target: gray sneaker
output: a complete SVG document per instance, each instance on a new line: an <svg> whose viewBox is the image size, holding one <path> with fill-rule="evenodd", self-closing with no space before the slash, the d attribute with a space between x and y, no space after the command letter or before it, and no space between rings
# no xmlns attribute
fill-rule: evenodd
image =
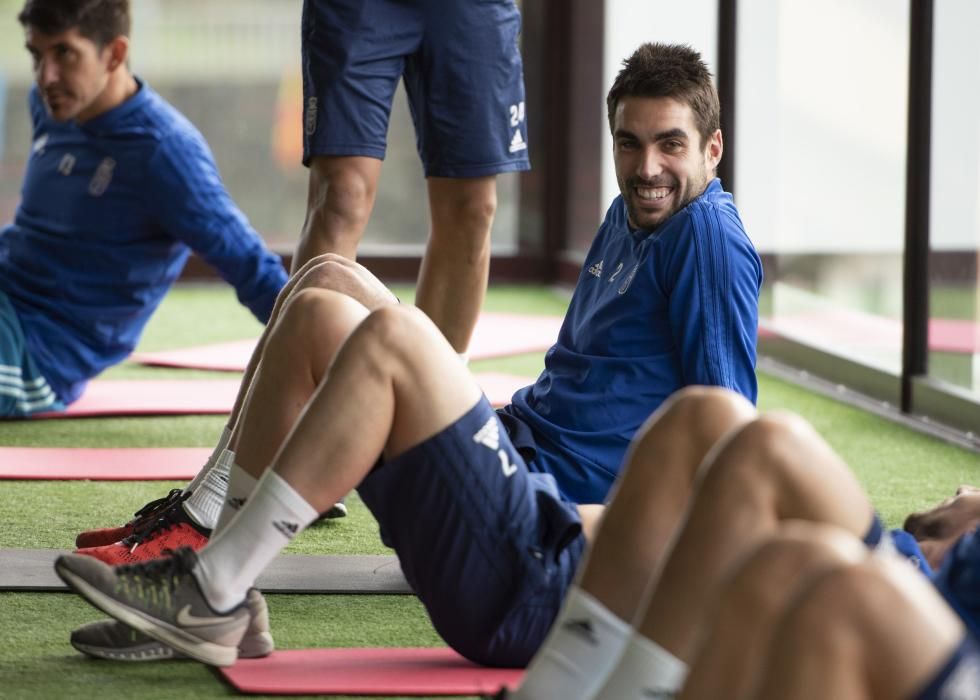
<svg viewBox="0 0 980 700"><path fill-rule="evenodd" d="M193 573L197 560L196 554L189 548L181 548L169 557L114 568L90 556L74 554L61 555L55 562L55 572L66 584L94 606L132 628L138 630L188 656L209 665L226 666L233 664L238 657L238 647L248 627L251 616L245 600L224 614L214 610L206 600Z"/></svg>
<svg viewBox="0 0 980 700"><path fill-rule="evenodd" d="M188 658L171 647L148 636L116 620L100 620L85 625L73 631L69 640L73 647L84 654L97 658L118 661L140 662L173 659L183 659ZM267 606L263 595L256 589L251 589L245 601L250 615L249 625L238 647L238 658L257 658L266 656L274 650L274 643L269 627Z"/></svg>

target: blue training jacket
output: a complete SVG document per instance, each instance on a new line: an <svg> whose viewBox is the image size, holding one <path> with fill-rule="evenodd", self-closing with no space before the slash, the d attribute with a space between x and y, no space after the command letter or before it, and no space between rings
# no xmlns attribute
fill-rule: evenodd
<svg viewBox="0 0 980 700"><path fill-rule="evenodd" d="M533 428L538 450L530 468L554 473L564 497L578 503L602 503L620 469L629 442L643 422L675 391L690 384L725 386L755 402L757 391L755 371L759 292L762 281L762 264L742 225L732 198L715 178L702 194L652 232L630 229L623 197L614 199L587 256L556 344L546 353L545 368L536 383L517 392L509 409Z"/></svg>
<svg viewBox="0 0 980 700"><path fill-rule="evenodd" d="M278 256L269 251L226 192L207 144L193 125L142 81L136 94L122 104L84 124L51 120L35 88L29 97L33 125L33 144L14 221L0 232L0 289L8 295L22 326L28 348L53 390L67 403L77 398L90 378L127 357L136 345L144 325L194 250L236 289L238 298L260 321L267 322L277 294L288 279Z"/></svg>

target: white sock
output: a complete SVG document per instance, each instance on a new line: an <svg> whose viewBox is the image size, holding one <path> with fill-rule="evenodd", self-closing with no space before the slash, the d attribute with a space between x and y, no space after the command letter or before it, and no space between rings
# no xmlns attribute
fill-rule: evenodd
<svg viewBox="0 0 980 700"><path fill-rule="evenodd" d="M605 680L608 671L614 667L630 634L630 625L616 616L594 597L577 586L572 586L567 593L565 601L544 643L532 661L520 687L512 696L516 700L585 700L592 697Z"/></svg>
<svg viewBox="0 0 980 700"><path fill-rule="evenodd" d="M216 526L228 491L229 474L234 458L234 452L224 449L185 501L183 505L188 514L199 524L213 530Z"/></svg>
<svg viewBox="0 0 980 700"><path fill-rule="evenodd" d="M296 534L300 532L318 517L318 512L284 480L272 470L267 470L259 482L254 492L229 526L222 529L198 555L198 563L194 571L204 594L216 611L226 611L242 602L258 576Z"/></svg>
<svg viewBox="0 0 980 700"><path fill-rule="evenodd" d="M223 497L223 503L213 531L212 537L222 530L242 508L254 491L259 481L234 462L235 454L227 450L229 456L227 461L230 463L229 476L226 491Z"/></svg>
<svg viewBox="0 0 980 700"><path fill-rule="evenodd" d="M228 444L232 435L231 429L226 425L223 429L216 446L202 468L195 477L188 485L183 488L187 491L193 491L200 486L209 470L213 467Z"/></svg>
<svg viewBox="0 0 980 700"><path fill-rule="evenodd" d="M640 700L644 698L669 698L679 693L685 681L689 666L655 642L634 632L629 640L618 664L608 676L606 683L595 697L600 698L615 698L625 700Z"/></svg>

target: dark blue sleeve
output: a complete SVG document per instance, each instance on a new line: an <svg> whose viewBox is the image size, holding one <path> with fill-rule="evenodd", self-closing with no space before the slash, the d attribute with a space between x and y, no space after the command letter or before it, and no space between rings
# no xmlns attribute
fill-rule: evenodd
<svg viewBox="0 0 980 700"><path fill-rule="evenodd" d="M954 545L944 559L935 576L934 583L973 634L980 635L980 534L975 530L960 538Z"/></svg>
<svg viewBox="0 0 980 700"><path fill-rule="evenodd" d="M164 139L148 165L148 176L151 183L147 191L149 209L165 231L187 245L218 271L222 278L235 288L238 299L263 323L268 322L277 294L286 282L287 276L280 258L269 250L231 199L224 187L209 149L200 134L177 132Z"/></svg>
<svg viewBox="0 0 980 700"><path fill-rule="evenodd" d="M757 382L755 373L758 314L758 298L762 280L761 260L737 220L723 210L704 202L695 202L687 209L687 225L671 232L670 251L665 258L667 267L664 274L668 284L670 324L678 349L684 385L713 385L729 388L756 402Z"/></svg>

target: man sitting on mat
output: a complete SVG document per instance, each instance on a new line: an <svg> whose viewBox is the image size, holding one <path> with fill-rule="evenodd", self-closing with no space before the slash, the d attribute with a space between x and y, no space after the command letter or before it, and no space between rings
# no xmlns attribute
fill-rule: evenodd
<svg viewBox="0 0 980 700"><path fill-rule="evenodd" d="M722 150L718 101L709 73L697 53L684 47L645 44L626 63L607 99L621 197L613 201L584 265L557 343L545 356L546 368L534 385L519 391L503 414L504 425L523 444L534 445L536 469L554 474L563 496L574 503L603 502L621 464L626 447L642 422L673 392L687 384L728 386L754 401L757 392L754 369L760 261L745 234L732 201L713 177ZM201 548L217 522L234 453L241 449L243 408L260 359L263 373L296 371L299 380L282 380L277 386L294 391L274 419L263 424L265 438L278 447L325 373L337 344L349 331L348 325L320 325L315 311L306 316L298 310L310 302L280 301L250 363L229 422L205 467L185 489L146 506L127 525L80 533L75 545L111 564L145 560L182 545ZM323 288L342 292L359 302L361 315L397 300L361 266L333 255L314 259L295 275L281 297L311 295L310 289ZM351 326L361 317L357 313L342 320ZM302 341L304 332L317 342Z"/></svg>
<svg viewBox="0 0 980 700"><path fill-rule="evenodd" d="M670 398L638 434L601 522L598 507L574 506L561 499L552 476L526 465L495 415L444 342L420 352L439 332L414 310L389 307L364 321L340 351L331 372L266 473L246 496L233 487L222 520L235 517L198 555L186 548L170 558L114 569L88 556L64 555L55 565L62 579L97 607L187 655L210 664L233 663L238 648L254 648L257 638L271 644L260 594L251 588L256 576L315 514L347 487L356 483L442 638L467 658L488 665L522 665L545 640L514 699L674 697L694 663L685 698L742 697L729 692L772 677L763 662L773 620L801 586L835 565L888 569L866 558L892 556L892 542L848 468L804 421L789 415L759 416L740 395L718 388L690 387ZM899 694L868 686L867 697L916 697L915 689L956 683L978 662L977 650L945 606L919 591L905 601L929 614L924 639L938 644L885 682ZM861 606L871 609L850 618L849 638L868 653L855 655L853 644L834 649L832 629L812 654L847 654L839 673L888 667L890 648L916 647L915 624L884 647L872 622L900 627L919 621L922 614L899 618L873 579L865 591L857 580L833 606L833 593L824 593L822 605L835 614ZM945 560L938 587L954 591L954 605L976 616L976 574L980 551L970 534L952 548L935 542L927 550ZM924 528L951 537L975 526L980 512L956 519L940 510ZM95 630L126 629L117 623L101 621L76 633L75 641L109 638ZM800 519L833 526L838 530L805 535L785 525ZM466 392L466 401L436 389L447 372ZM901 577L921 576L910 569L889 579L901 591L917 586ZM720 687L722 671L738 672ZM384 449L385 457L375 465L375 449ZM792 691L765 697L798 697ZM792 624L783 633L802 634Z"/></svg>
<svg viewBox="0 0 980 700"><path fill-rule="evenodd" d="M711 177L721 155L717 100L709 74L697 53L683 46L644 45L626 63L607 100L622 196L614 200L588 257L557 342L546 356L546 368L535 384L517 392L513 404L462 443L475 459L489 449L506 477L515 469L512 453L500 446L512 442L559 497L551 508L559 513L575 511L564 503L604 503L630 440L644 420L672 393L688 383L728 386L754 401L756 393L754 366L760 262L743 230L730 198ZM386 460L439 431L466 432L473 417L454 427L473 408L479 393L472 377L425 321L378 290L379 284L357 264L331 258L310 263L305 272L314 282L295 281L253 359L253 380L244 387L218 457L191 485L189 499L177 493L131 525L81 535L79 545L136 531L130 541L84 551L115 563L153 558L189 539L198 549L216 526L220 531L222 502L241 505L276 454L290 452L304 425L322 414L315 407L333 392L342 391L345 434L358 440L356 459L373 450L372 466L387 443ZM367 359L374 352L377 365L351 365L362 377L363 389L352 393L340 371L343 356ZM405 402L393 415L380 410L386 399L371 393L377 388L394 391L394 373L400 373L397 397L389 392L386 400ZM338 483L349 490L363 479L355 460ZM381 469L378 474L415 473L415 469ZM396 544L400 530L386 529L387 540ZM412 506L430 508L423 492ZM388 384L372 388L381 371ZM413 450L403 459L427 461ZM330 446L324 454L339 454L340 446ZM444 510L435 503L433 513L441 518Z"/></svg>
<svg viewBox="0 0 980 700"><path fill-rule="evenodd" d="M19 16L33 62L36 85L30 96L33 143L18 207L13 222L0 231L0 417L27 416L37 412L62 409L80 396L89 378L130 355L147 320L182 269L191 249L218 269L223 278L235 287L240 301L265 323L287 276L278 257L268 250L226 193L204 139L189 122L142 81L131 74L128 67L130 19L128 0L27 0Z"/></svg>

